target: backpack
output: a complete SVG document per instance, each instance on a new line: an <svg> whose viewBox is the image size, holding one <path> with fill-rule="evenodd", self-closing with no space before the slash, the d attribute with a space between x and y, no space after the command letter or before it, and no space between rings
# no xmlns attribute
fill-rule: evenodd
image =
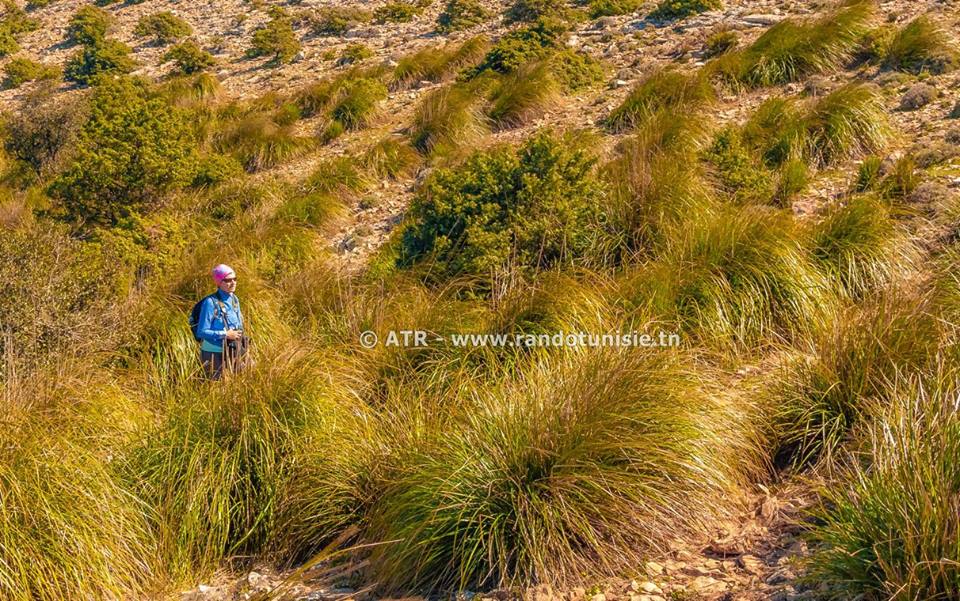
<svg viewBox="0 0 960 601"><path fill-rule="evenodd" d="M199 322L203 304L208 298L214 297L216 309L215 315L221 316L225 315L223 304L216 296L215 292L198 301L192 308L188 321L189 326L194 338L198 342L202 341L198 333Z"/></svg>

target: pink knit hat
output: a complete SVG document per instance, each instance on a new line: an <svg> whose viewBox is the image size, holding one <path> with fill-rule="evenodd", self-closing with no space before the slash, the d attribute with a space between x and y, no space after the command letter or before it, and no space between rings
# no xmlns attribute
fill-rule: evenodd
<svg viewBox="0 0 960 601"><path fill-rule="evenodd" d="M216 284L219 284L223 279L231 276L235 277L235 273L232 268L225 264L220 264L213 268L211 273L214 280Z"/></svg>

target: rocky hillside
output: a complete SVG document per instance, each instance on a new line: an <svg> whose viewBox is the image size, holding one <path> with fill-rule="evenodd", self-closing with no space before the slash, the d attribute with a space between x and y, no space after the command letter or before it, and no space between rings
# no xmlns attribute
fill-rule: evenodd
<svg viewBox="0 0 960 601"><path fill-rule="evenodd" d="M363 277L371 264L379 265L397 242L396 231L409 218L416 199L423 200L425 183L432 182L431 176L452 169L453 174L476 151L500 148L500 142L520 145L543 130L579 132L592 145L588 148L606 176L593 183L602 189L597 195L614 195L618 162L640 136L651 148L640 147L650 163L662 158L658 153L666 153L667 160L681 163L678 178L667 182L671 190L656 192L669 200L672 189L696 188L690 195L721 198L723 207L694 225L709 232L690 242L686 238L660 246L624 243L631 251L618 250L618 267L629 265L627 278L658 278L670 268L678 275L674 288L652 289L648 297L668 298L648 322L690 325L697 346L689 359L699 377L696 392L715 396L717 406L761 423L750 427L747 439L758 446L769 443L773 451L732 478L730 486L693 486L697 495L706 490L730 496L717 501L724 509L702 520L707 526L695 532L665 530L679 522L689 507L663 508L664 499L652 493L651 511L663 531L649 533L649 526L633 523L628 525L642 533L644 561L630 563L637 549L624 550L622 557L603 559L618 567L618 576L595 579L592 586L529 586L459 592L457 600L500 601L522 595L537 601L725 601L814 599L827 594L839 598L827 580L804 580L803 559L811 554L810 543L801 535L811 527L810 510L819 504L821 488L836 484L837 470L853 469L823 449L831 449L839 455L839 439L849 436L857 453L882 438L852 409L836 419L845 435L824 435L831 425L823 425L805 413L791 425L812 430L824 436L822 446L801 457L801 448L810 441L792 437L793 431L770 433L782 425L779 409L802 394L783 390L808 376L810 390L827 381L817 400L832 399L831 392L849 385L851 391L845 399L896 397L887 387L903 373L922 364L924 371L952 357L946 351L932 351L912 364L914 348L894 335L913 324L898 312L890 323L882 321L887 305L876 310L877 320L864 328L877 327L877 346L850 352L856 359L830 355L831 344L855 338L852 324L866 323L874 314L865 317L856 311L870 304L876 290L910 291L916 285L929 293L911 297L904 305L928 307L925 303L942 303L944 316L949 314L950 298L938 269L960 232L957 204L960 185L960 56L954 36L960 24L958 5L934 0L924 2L890 1L871 5L868 17L850 29L858 34L834 51L829 40L819 46L802 36L814 37L808 29L794 35L800 42L791 45L793 30L784 27L786 41L776 40L764 47L764 35L780 25L829 28L824 15L840 16L870 3L781 2L767 0L726 0L683 17L658 15L661 3L654 1L629 5L629 10L609 10L613 15L591 13L595 4L564 4L566 28L543 47L550 47L546 62L563 52L597 68L595 77L584 85L559 82L561 75L522 70L499 72L493 80L474 73L474 81L463 74L487 58L490 47L538 21L507 16L522 2L480 0L486 16L456 31L441 31L437 20L449 8L442 0L404 5L405 15L391 16L387 9L396 3L301 0L282 3L261 0L212 1L145 0L140 2L103 2L99 8L110 16L105 39L123 42L135 62L128 70L162 86L179 81L175 62L166 59L168 51L183 40L191 40L213 59L204 70L219 82L219 89L209 95L216 98L210 113L223 109L219 124L210 117L202 101L182 100L196 113L191 121L207 140L201 143L203 154L235 157L247 173L236 175L237 188L197 187L196 196L178 189L157 204L162 210L170 210L174 220L193 209L191 202L245 233L249 248L239 249L212 234L211 239L192 239L179 266L185 271L212 256L212 248L222 252L251 253L248 264L267 273L250 288L264 316L258 325L274 327L269 343L281 346L298 341L294 333L313 327L311 343L327 357L344 361L334 368L308 372L324 382L342 377L350 389L341 397L374 398L383 403L403 395L407 386L427 395L455 397L459 401L460 388L450 384L447 363L472 367L471 358L442 356L411 359L413 367L386 353L373 357L362 369L353 363L355 347L324 346L338 334L359 330L361 325L391 323L382 313L395 300L380 290L381 296L366 296L346 286L328 292L342 282L333 278L314 288L309 287L309 278L319 273ZM289 568L289 557L279 558L275 549L264 543L248 555L237 551L239 568L219 563L200 580L181 577L177 584L189 584L189 590L140 593L194 601L267 598L314 599L324 601L370 598L364 586L371 582L330 577L327 563L304 573ZM10 66L23 58L70 73L70 63L85 46L70 40L76 13L91 3L79 0L52 0L24 5L26 18L34 20L35 26L15 34L17 48L0 60L9 77L0 95L0 107L11 117L29 115L39 99L64 105L92 95L95 82L64 82L60 77L25 77L38 80L13 83ZM191 359L190 350L148 351L150 367L137 372L136 361L127 357L104 359L91 350L88 365L109 365L96 387L78 386L84 390L112 390L114 377L128 398L142 401L154 413L130 432L168 423L176 436L177 420L170 417L170 399L194 398L180 379L174 384L158 383L155 372L178 368ZM693 273L695 278L701 259L692 249L717 243L717 272L737 269L739 237L725 247L723 232L712 235L710 220L741 219L739 211L757 205L782 211L765 222L775 232L785 231L803 242L762 244L752 257L757 263L749 265L749 274L723 272L703 277L709 282L688 284L681 276ZM822 303L842 317L825 318L813 325L807 324L808 315L796 316L809 309L812 314L816 302L809 302L808 289L826 285L814 277L795 288L777 278L778 274L765 274L751 291L775 298L759 309L735 293L733 300L723 296L726 285L736 289L739 277L749 280L761 267L806 270L806 259L793 259L795 250L809 243L815 249L810 253L826 264L834 251L846 262L831 273L830 285L841 291ZM311 268L292 272L308 282L302 286L285 278L289 265L276 258L277 268L271 267L272 254L257 247L264 239L277 246L300 244L296 234L284 235L313 217L281 222L279 235L270 228L292 197L328 194L345 203L344 211L331 209L330 220L309 233L318 236L289 252ZM351 125L343 117L331 118L328 104L314 112L308 110L311 100L324 96L323 86L328 82L351 86L351 82L382 78L384 92ZM465 121L477 121L450 127L453 139L430 146L428 120L430 103L458 85L465 93L485 98L483 109L464 108ZM625 297L637 290L615 278L588 280L568 289L562 282L541 313L549 315L566 295L593 299L592 294L602 297L596 315L608 310L607 304L621 307L634 301ZM169 290L160 285L162 308L143 309L144 328L150 332L137 340L178 340L155 323L173 322L182 296L196 287L196 278L173 279ZM272 147L260 154L246 152L242 141L231 140L236 131L244 132L242 118L267 113L274 122L265 128L282 131L283 142L294 150L276 150L276 158L258 162ZM437 324L453 323L451 316L470 318L475 307L461 313L461 296L447 304L438 286L392 318L418 318L428 311ZM475 43L480 50L456 69L435 69L417 63L412 76L403 76L404 63L424 50L440 50L451 55ZM256 45L258 35L279 21L290 26L295 42L282 61L278 54L252 57L250 49ZM56 197L56 184L39 193L33 179L9 194L25 207L36 209L40 219L60 217L44 194ZM834 216L861 198L860 194L875 194L887 230L866 217L849 224ZM150 16L168 11L190 27L163 44L142 25ZM396 143L416 158L394 169L391 165L379 171L369 166L373 149L392 148L383 141ZM540 306L529 307L530 317L520 309L510 315L510 298L503 300L490 292L490 319L498 327L512 319L538 319ZM343 485L359 498L380 532L392 532L390 521L376 513L382 489L372 494L353 481ZM653 142L642 138L644 125L667 114L693 122L687 139L686 125L649 134ZM703 466L719 465L731 455L702 457L692 450L683 475L701 472ZM356 9L358 18L336 31L321 24L332 12ZM528 96L516 99L503 81L519 72L522 75L509 80L518 90L526 77L549 88L549 94L535 88L521 91ZM946 348L954 343L950 317L936 318L939 338L930 339ZM657 174L644 173L641 167L622 176L635 186L655 188ZM835 247L816 237L823 222L844 230L845 236ZM486 392L472 379L506 377L477 371L465 376L462 387L481 398ZM285 553L288 545L302 558L305 549L316 551L318 539L276 542ZM304 311L292 317L275 307L280 289L301 305L291 312ZM367 179L357 185L339 170L344 165L363 165ZM393 588L394 593L407 583L403 574L410 564L384 562L394 571L386 570L400 584ZM655 230L664 214L680 213L681 222L688 205L656 206ZM585 540L556 548L591 547L608 551L616 542ZM917 21L937 25L931 30L923 30L920 41L903 40ZM244 191L267 189L267 200L247 207ZM145 274L130 285L131 297L153 285ZM1 213L4 222L31 222L21 217L26 208ZM376 439L382 447L398 444L391 437L395 430L376 422L387 433ZM711 294L716 294L716 332L707 324ZM844 91L862 92L867 100L860 104L860 96L838 108L829 103L842 104ZM363 448L373 473L382 451ZM450 565L468 555L475 560L476 551L450 551ZM678 294L707 299L695 311ZM511 381L497 392L507 399L521 384ZM802 162L799 182L792 186L789 168ZM876 243L877 251L858 254L857 243ZM609 534L609 524L623 525L631 520L605 522L595 531ZM900 55L890 49L895 43L914 44ZM313 259L330 257L329 263L313 271ZM741 433L718 429L716 441ZM313 303L336 315L309 313ZM662 90L658 76L677 74ZM85 242L90 234L72 222L80 230L71 232ZM441 442L429 449L446 448L447 434L436 435ZM589 324L591 310L572 312ZM312 502L307 485L293 489ZM183 483L177 479L166 493L175 495ZM266 372L264 388L274 385L273 372ZM167 224L151 224L147 236L163 229ZM36 178L46 184L47 172L37 168ZM209 564L224 558L212 552L214 559L200 553ZM115 310L122 314L130 305L117 302ZM283 110L295 111L295 116L283 122ZM115 345L128 350L133 344L123 339ZM162 543L170 544L170 532L162 531ZM233 212L231 194L243 208ZM12 190L21 181L13 176L8 177ZM933 577L929 591L944 584ZM547 63L549 69L562 72L559 63ZM423 281L436 285L429 270ZM175 435L167 450L179 448ZM386 490L398 495L396 481ZM535 566L552 565L548 556ZM363 570L347 570L346 574L369 574ZM466 183L456 199L468 195ZM7 5L7 15L16 13L15 6ZM493 558L489 559L489 574L495 571ZM459 488L445 500L465 493ZM437 370L435 380L422 375ZM470 462L457 454L451 461ZM777 314L756 316L750 310ZM740 64L723 57L740 56ZM895 356L884 364L877 357ZM354 418L339 415L330 422ZM841 25L836 36L848 35ZM332 477L317 476L329 485ZM411 586L413 594L428 593ZM681 226L665 231L686 232ZM932 40L932 30L944 38ZM287 510L280 500L276 511ZM104 587L110 593L125 589ZM909 310L898 305L892 312ZM381 159L386 165L397 157ZM579 562L584 556L570 552ZM881 386L873 380L887 378ZM97 457L108 454L97 448ZM775 99L789 99L776 106ZM596 487L606 491L608 482ZM364 447L354 440L349 446ZM689 146L678 150L669 145ZM7 599L0 587L0 600ZM370 357L362 354L358 363Z"/></svg>

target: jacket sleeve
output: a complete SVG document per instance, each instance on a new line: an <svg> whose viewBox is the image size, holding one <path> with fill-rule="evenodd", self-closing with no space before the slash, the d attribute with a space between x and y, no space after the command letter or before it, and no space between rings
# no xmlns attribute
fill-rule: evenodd
<svg viewBox="0 0 960 601"><path fill-rule="evenodd" d="M212 344L220 346L222 345L226 335L226 331L213 329L213 323L215 315L215 306L216 300L208 297L203 303L199 319L198 332L200 338Z"/></svg>

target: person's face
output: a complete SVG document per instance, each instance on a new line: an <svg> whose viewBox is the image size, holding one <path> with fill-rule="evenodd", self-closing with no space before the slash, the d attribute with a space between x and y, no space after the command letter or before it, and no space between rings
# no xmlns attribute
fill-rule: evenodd
<svg viewBox="0 0 960 601"><path fill-rule="evenodd" d="M221 280L219 284L218 283L218 288L226 293L231 293L235 292L237 283L235 275L231 275Z"/></svg>

